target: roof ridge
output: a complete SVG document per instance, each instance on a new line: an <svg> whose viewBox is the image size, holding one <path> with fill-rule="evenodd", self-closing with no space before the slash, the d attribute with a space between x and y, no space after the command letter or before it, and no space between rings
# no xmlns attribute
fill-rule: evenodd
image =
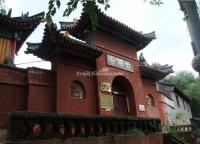
<svg viewBox="0 0 200 144"><path fill-rule="evenodd" d="M86 42L87 41L84 41L80 39L73 37L69 37L72 35L68 34L70 35L66 35L63 33L61 33L61 31L57 29L57 24L53 23L49 24L47 24L51 30L52 27L54 31L54 32L58 34L58 36L62 36L60 37L64 38L68 40L72 40L70 41L76 42L82 44L84 44L88 46L97 48L97 46L91 44Z"/></svg>
<svg viewBox="0 0 200 144"><path fill-rule="evenodd" d="M139 33L137 34L146 37L144 36L148 37L152 37L151 36L156 38L155 35L155 31L154 31L147 33L143 34L136 30L132 28L126 24L108 15L104 12L96 5L97 11L99 11L101 15L102 13L103 15L104 16L111 19L112 20L116 22L126 28L137 33Z"/></svg>
<svg viewBox="0 0 200 144"><path fill-rule="evenodd" d="M45 26L42 43L27 43L28 47L26 53L31 53L41 58L46 60L50 60L55 52L60 52L64 50L65 52L68 51L68 53L72 53L77 56L78 55L80 55L80 57L83 57L87 55L90 57L88 58L96 58L102 54L102 50L101 49L97 47L80 40L70 37L70 35L68 33L67 35L63 33L59 30L57 29L57 25L54 23L46 23ZM52 51L53 53L49 55L45 55L50 52L48 51ZM48 42L48 46L47 44Z"/></svg>
<svg viewBox="0 0 200 144"><path fill-rule="evenodd" d="M44 18L45 12L40 12L40 13L33 15L25 17L28 19L35 18L37 17L38 18ZM0 17L4 17L4 18L16 20L22 18L24 17L22 16L11 17L7 15L2 15L0 12Z"/></svg>
<svg viewBox="0 0 200 144"><path fill-rule="evenodd" d="M115 22L120 25L121 25L126 29L135 33L139 36L140 36L144 38L156 39L156 36L155 31L150 32L148 33L144 33L144 34L132 28L126 24L108 15L99 8L98 5L94 5L96 6L96 12L97 14L101 14L101 16L109 18L110 20ZM61 29L62 28L64 29L68 27L66 26L62 26L62 24L61 23L71 23L67 26L70 28L72 28L78 25L79 24L79 20L86 15L87 15L83 10L83 8L79 19L77 22L59 22L61 25Z"/></svg>

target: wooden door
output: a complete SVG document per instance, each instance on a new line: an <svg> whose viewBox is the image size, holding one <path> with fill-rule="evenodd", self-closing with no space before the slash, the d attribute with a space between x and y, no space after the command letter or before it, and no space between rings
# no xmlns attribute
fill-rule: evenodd
<svg viewBox="0 0 200 144"><path fill-rule="evenodd" d="M127 101L127 97L128 96L124 95L115 94L114 97L114 107L115 115L120 116L127 116L128 114Z"/></svg>

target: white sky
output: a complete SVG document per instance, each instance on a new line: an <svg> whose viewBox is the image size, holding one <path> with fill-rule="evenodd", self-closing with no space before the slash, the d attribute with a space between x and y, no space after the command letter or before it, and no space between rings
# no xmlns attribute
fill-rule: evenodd
<svg viewBox="0 0 200 144"><path fill-rule="evenodd" d="M181 11L177 0L168 0L164 1L164 4L159 7L155 6L152 6L147 3L143 3L143 0L110 0L111 7L106 13L116 19L136 30L145 33L156 31L157 39L151 43L143 50L138 53L143 52L145 57L149 64L156 62L162 64L166 64L173 65L174 71L188 70L194 72L191 66L191 62L193 57L192 49L190 43L190 39L186 24L183 20L183 14ZM19 16L23 13L29 12L29 16L43 11L47 11L48 5L48 0L6 0L6 3L9 8L12 8L12 16ZM63 4L60 10L53 19L57 24L59 20L60 21L71 21L75 18L79 18L81 11L81 7L79 6L77 11L76 11L69 17L62 17L63 7L64 9L65 4ZM15 60L16 64L27 62L35 61L40 60L35 57L29 54L29 55L24 54L25 49L28 47L24 44ZM27 41L32 42L41 42L44 30L44 24L41 24L32 34ZM20 65L20 67L35 66L43 68L50 67L50 63L33 63L28 65ZM62 2L67 1L65 0L61 0Z"/></svg>

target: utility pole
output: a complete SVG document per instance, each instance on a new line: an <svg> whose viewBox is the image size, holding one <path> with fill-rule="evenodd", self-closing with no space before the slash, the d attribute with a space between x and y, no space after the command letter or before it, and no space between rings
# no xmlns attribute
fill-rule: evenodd
<svg viewBox="0 0 200 144"><path fill-rule="evenodd" d="M194 57L192 61L192 65L193 69L199 73L200 75L200 20L198 12L198 8L195 0L178 0L178 1L180 5L181 10L184 12L185 18L189 32L192 42L191 40L191 44L193 49Z"/></svg>

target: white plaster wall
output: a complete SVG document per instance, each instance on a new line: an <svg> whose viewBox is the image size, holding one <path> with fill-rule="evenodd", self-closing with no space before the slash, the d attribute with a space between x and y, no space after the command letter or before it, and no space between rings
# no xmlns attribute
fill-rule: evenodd
<svg viewBox="0 0 200 144"><path fill-rule="evenodd" d="M168 117L169 124L174 125L185 125L190 124L190 118L192 118L191 110L188 102L186 100L185 103L186 108L185 110L183 104L183 100L179 95L178 97L180 105L180 106L179 108L177 102L176 98L175 93L171 92L171 97L172 99L169 98L163 95L162 94L163 100L163 101L165 104L166 105L167 113L166 113ZM176 117L177 113L179 113L183 114L180 119L177 119ZM189 111L188 109L189 107ZM187 105L189 106L186 106Z"/></svg>
<svg viewBox="0 0 200 144"><path fill-rule="evenodd" d="M170 115L170 119L172 119L172 124L178 125L189 124L190 124L190 118L192 118L192 116L190 106L188 102L181 97L179 96L178 96L180 107L178 106L175 93L171 93L172 98L174 102L175 109L174 110L170 110L172 111L168 113L170 113L169 117ZM180 119L177 120L176 117L177 113L181 113L183 114ZM184 109L183 101L184 100L185 106L185 107Z"/></svg>

